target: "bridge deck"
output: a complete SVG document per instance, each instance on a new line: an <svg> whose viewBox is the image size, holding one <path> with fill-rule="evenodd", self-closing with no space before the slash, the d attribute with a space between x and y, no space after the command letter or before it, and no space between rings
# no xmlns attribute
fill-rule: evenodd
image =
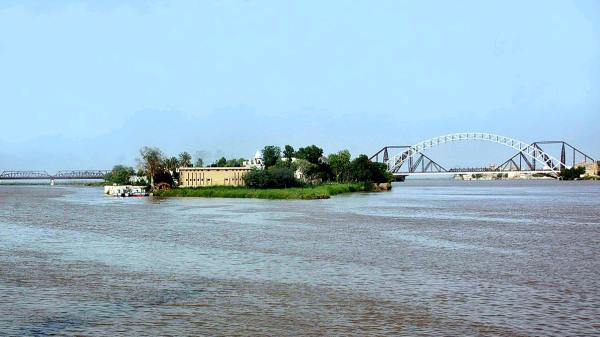
<svg viewBox="0 0 600 337"><path fill-rule="evenodd" d="M444 172L416 172L412 173L404 172L392 173L395 177L418 176L444 175L458 175L481 174L495 174L510 173L539 174L551 174L554 172L547 170L539 170L535 171L460 171L452 172L448 171Z"/></svg>

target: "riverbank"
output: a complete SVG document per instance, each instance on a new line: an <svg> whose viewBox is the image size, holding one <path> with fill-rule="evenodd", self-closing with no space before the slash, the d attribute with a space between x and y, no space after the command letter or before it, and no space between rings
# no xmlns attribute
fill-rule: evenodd
<svg viewBox="0 0 600 337"><path fill-rule="evenodd" d="M191 188L177 188L166 190L159 190L154 192L154 196L161 197L194 197L217 198L247 198L270 199L298 199L302 200L327 199L335 195L354 192L365 192L374 191L373 185L368 183L353 183L347 184L333 183L300 188L268 189L259 189L243 187L222 186Z"/></svg>

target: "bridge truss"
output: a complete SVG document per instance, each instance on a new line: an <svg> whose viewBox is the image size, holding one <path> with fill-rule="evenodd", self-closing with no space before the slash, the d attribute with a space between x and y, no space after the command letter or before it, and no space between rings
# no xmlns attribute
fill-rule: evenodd
<svg viewBox="0 0 600 337"><path fill-rule="evenodd" d="M540 141L529 144L507 137L488 133L472 132L463 132L431 138L410 146L386 146L369 158L374 161L386 163L390 172L397 176L404 176L414 174L439 173L478 172L500 171L498 172L515 171L544 172L556 178L562 169L572 167L581 162L590 162L594 159L571 145L563 141ZM516 154L497 167L473 168L455 168L447 170L443 166L426 156L423 152L436 146L457 141L487 141L503 145L516 150ZM556 149L560 148L560 160L550 154L557 152L543 150L550 148ZM390 151L395 151L396 154L390 157Z"/></svg>
<svg viewBox="0 0 600 337"><path fill-rule="evenodd" d="M112 171L106 170L63 170L65 171L60 171L53 175L48 174L46 171L3 171L0 175L0 180L63 180L79 180L102 179Z"/></svg>

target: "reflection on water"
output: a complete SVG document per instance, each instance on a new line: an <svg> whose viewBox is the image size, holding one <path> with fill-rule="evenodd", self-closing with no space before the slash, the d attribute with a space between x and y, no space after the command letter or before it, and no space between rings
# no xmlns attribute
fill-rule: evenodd
<svg viewBox="0 0 600 337"><path fill-rule="evenodd" d="M487 182L410 181L395 185L393 192L344 195L327 200L305 201L277 201L238 199L117 199L105 196L96 188L34 186L0 186L0 335L207 335L471 335L510 336L593 335L600 330L600 291L596 283L600 267L600 185L592 182L517 181Z"/></svg>

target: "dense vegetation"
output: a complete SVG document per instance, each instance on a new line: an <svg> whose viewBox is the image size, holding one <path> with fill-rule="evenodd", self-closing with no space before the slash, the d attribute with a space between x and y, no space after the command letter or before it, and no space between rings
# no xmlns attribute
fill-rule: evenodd
<svg viewBox="0 0 600 337"><path fill-rule="evenodd" d="M560 173L560 178L563 180L570 180L579 179L585 172L585 168L580 166L577 167L567 168L562 169Z"/></svg>
<svg viewBox="0 0 600 337"><path fill-rule="evenodd" d="M347 184L331 183L307 187L279 188L257 188L224 186L219 186L192 188L179 188L167 190L161 190L155 191L155 196L162 197L209 197L232 198L248 198L271 199L301 199L305 200L318 199L327 199L334 195L351 192L372 191L372 184L362 183L353 183Z"/></svg>
<svg viewBox="0 0 600 337"><path fill-rule="evenodd" d="M304 183L294 177L294 172L291 168L285 167L272 167L268 169L253 169L244 175L244 183L250 188L283 188L304 186Z"/></svg>
<svg viewBox="0 0 600 337"><path fill-rule="evenodd" d="M264 168L253 170L244 176L245 184L252 188L282 188L315 185L332 182L343 183L377 183L390 182L392 177L385 164L372 162L366 155L361 155L352 160L349 151L345 150L332 154L327 158L323 156L323 150L315 145L299 148L296 152L291 145L286 145L283 151L278 147L270 145L262 150Z"/></svg>
<svg viewBox="0 0 600 337"><path fill-rule="evenodd" d="M228 160L224 157L221 157L221 158L214 162L213 164L209 165L209 167L242 167L244 163L245 160L243 158L237 159L232 159ZM201 166L197 166L195 167L199 167Z"/></svg>
<svg viewBox="0 0 600 337"><path fill-rule="evenodd" d="M133 182L131 181L132 177L136 175L135 170L131 167L120 165L115 165L110 173L107 174L104 178L105 182L112 184L123 185L133 184L140 186L144 186L148 185L145 179L141 179Z"/></svg>

